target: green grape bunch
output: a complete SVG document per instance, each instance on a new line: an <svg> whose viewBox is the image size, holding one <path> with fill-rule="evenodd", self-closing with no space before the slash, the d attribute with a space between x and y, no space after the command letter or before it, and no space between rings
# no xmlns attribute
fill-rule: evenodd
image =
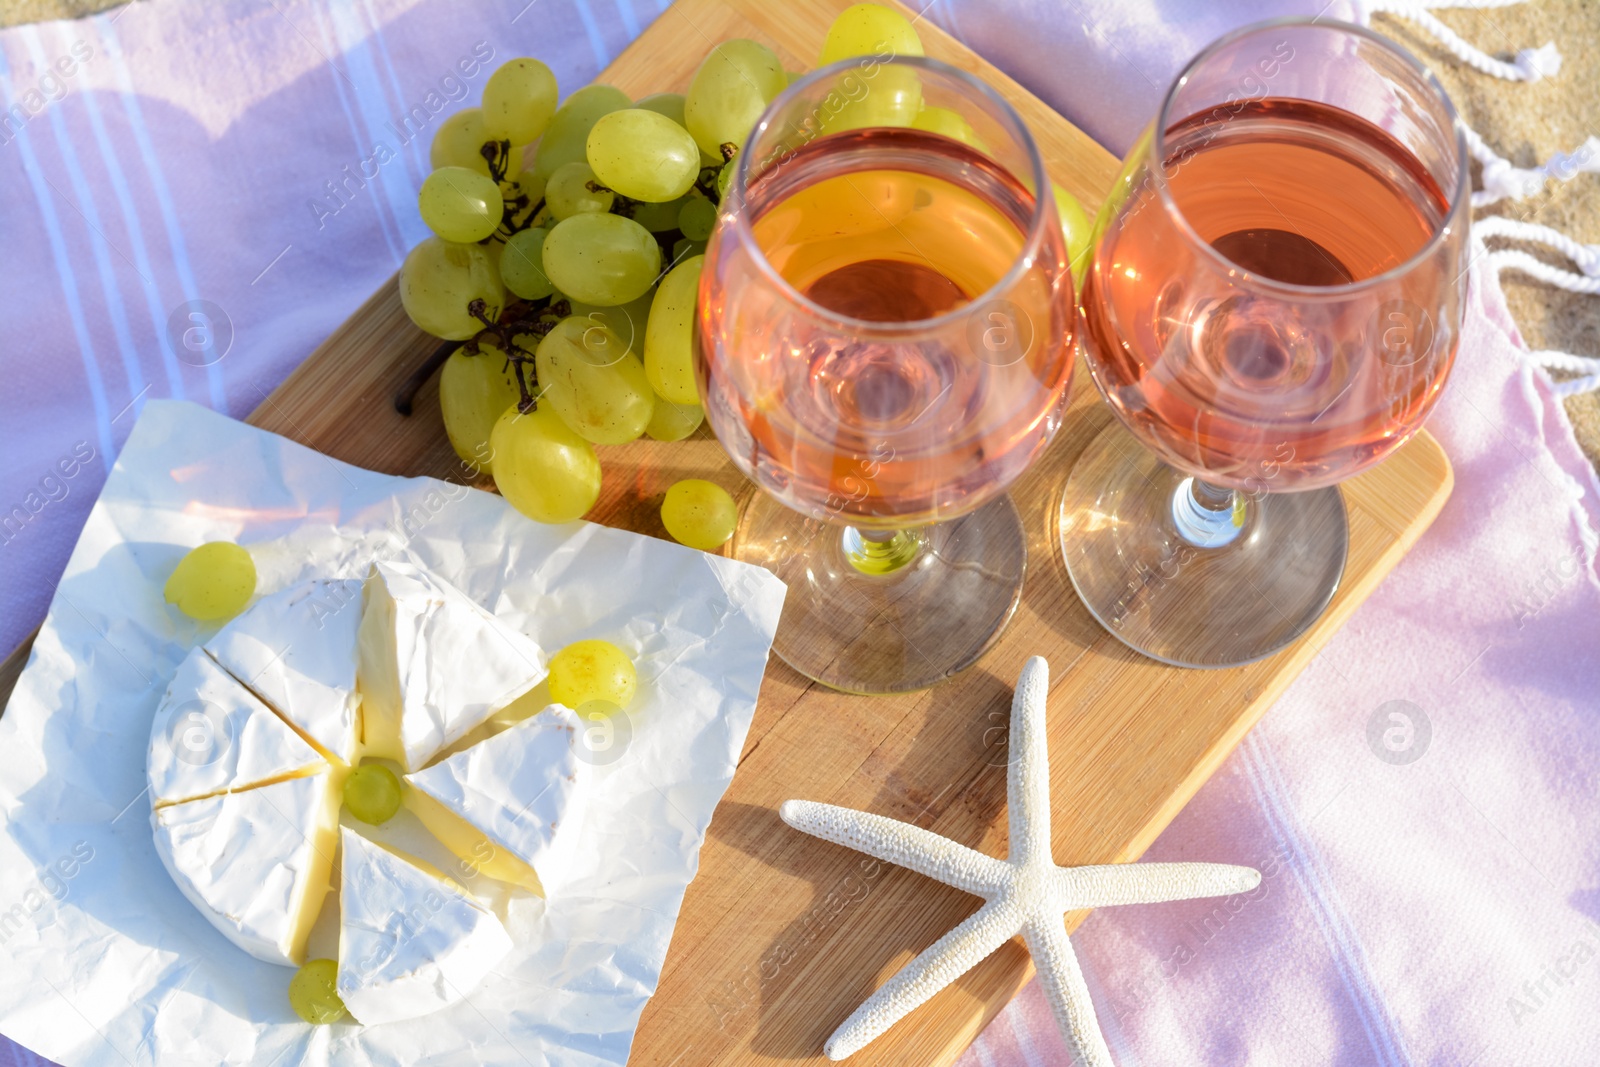
<svg viewBox="0 0 1600 1067"><path fill-rule="evenodd" d="M601 471L593 447L640 438L674 441L693 435L704 419L696 397L660 400L644 371L646 326L658 283L673 264L704 247L716 220L721 157L707 157L685 125L685 96L659 93L636 102L611 85L590 85L561 99L554 74L539 60L523 56L504 63L487 79L480 106L464 108L442 123L429 150L433 169L418 192L418 212L431 235L408 253L397 280L402 305L414 324L445 343L402 390L396 405L409 414L411 398L427 377L439 372L439 406L452 449L475 474L491 476L506 499L538 521L563 522L583 515L598 497Z"/></svg>
<svg viewBox="0 0 1600 1067"><path fill-rule="evenodd" d="M602 494L599 449L640 439L674 443L697 435L704 419L694 371L693 328L703 255L716 230L741 149L760 116L796 77L764 43L738 38L711 47L683 93L656 93L634 100L615 86L594 83L562 97L549 66L534 57L511 58L487 78L479 105L463 108L440 124L430 148L431 172L418 191L418 212L430 235L407 254L398 276L399 297L411 321L443 343L396 394L396 407L406 415L425 380L438 372L440 409L449 443L473 477L491 476L502 497L535 521L561 523L582 517ZM914 26L895 9L860 3L844 11L830 29L818 65L846 58L923 53ZM977 141L961 115L923 105L914 71L896 70L836 125L915 125L939 134ZM678 489L668 504L668 532L693 547L715 548L731 531L728 500L708 494L707 484Z"/></svg>

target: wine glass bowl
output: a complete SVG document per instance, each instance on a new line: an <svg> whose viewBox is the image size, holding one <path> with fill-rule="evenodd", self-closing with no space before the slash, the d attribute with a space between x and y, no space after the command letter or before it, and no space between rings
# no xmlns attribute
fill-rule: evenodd
<svg viewBox="0 0 1600 1067"><path fill-rule="evenodd" d="M1026 556L1021 526L1004 493L1050 441L1059 424L1075 353L1076 318L1064 242L1042 161L1027 129L1004 99L970 75L928 58L848 60L799 80L772 104L743 148L706 253L697 321L697 374L708 421L736 466L768 494L752 503L735 538L735 554L776 570L791 586L775 649L801 672L838 688L879 693L919 688L966 667L991 644L1017 604ZM959 117L958 136L905 126L862 126L833 119L840 101L865 108L877 87L898 101L917 88L924 107Z"/></svg>
<svg viewBox="0 0 1600 1067"><path fill-rule="evenodd" d="M1022 128L988 130L985 152L935 133L909 128L877 127L807 136L806 122L857 68L848 61L841 72L812 75L775 103L746 146L702 274L700 385L711 423L740 469L779 499L814 518L840 517L860 526L894 529L932 522L970 510L1005 491L1051 437L1072 365L1075 318L1062 302L1064 243L1049 200L1038 206L1028 188L1049 179L1025 157ZM971 94L972 80L931 60L896 58L921 77L924 102ZM977 128L1000 124L986 112L1010 107L984 86L983 110L967 105ZM870 475L841 471L841 462L865 464Z"/></svg>
<svg viewBox="0 0 1600 1067"><path fill-rule="evenodd" d="M1454 356L1462 286L1460 248L1451 231L1464 232L1466 200L1451 202L1438 183L1399 142L1357 116L1295 102L1267 101L1227 111L1225 119L1183 123L1158 138L1148 158L1185 158L1168 177L1162 167L1144 167L1150 190L1108 223L1085 287L1089 367L1130 429L1173 466L1232 488L1283 491L1327 486L1368 468L1415 433L1436 401ZM1288 205L1284 201L1322 184L1330 188L1323 203Z"/></svg>
<svg viewBox="0 0 1600 1067"><path fill-rule="evenodd" d="M1268 655L1306 630L1336 590L1349 537L1335 484L1379 462L1416 433L1436 403L1455 357L1466 285L1467 155L1453 108L1434 78L1395 44L1360 27L1305 20L1283 20L1244 28L1197 55L1169 91L1156 122L1134 148L1100 217L1082 300L1084 361L1120 421L1087 451L1068 484L1061 511L1063 552L1081 599L1114 634L1155 658L1196 666L1224 666ZM1123 445L1129 433L1150 455Z"/></svg>

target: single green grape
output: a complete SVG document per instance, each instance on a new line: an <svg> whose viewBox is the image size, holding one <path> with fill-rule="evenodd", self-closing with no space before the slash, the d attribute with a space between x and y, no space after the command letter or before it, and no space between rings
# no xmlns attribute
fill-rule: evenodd
<svg viewBox="0 0 1600 1067"><path fill-rule="evenodd" d="M963 143L980 151L987 151L987 147L964 117L956 111L944 107L924 106L911 123L912 128L940 134Z"/></svg>
<svg viewBox="0 0 1600 1067"><path fill-rule="evenodd" d="M523 413L513 406L498 418L490 438L496 486L504 498L523 515L542 523L564 523L578 519L595 504L602 485L602 471L592 445L572 431L550 405L542 403L533 412Z"/></svg>
<svg viewBox="0 0 1600 1067"><path fill-rule="evenodd" d="M684 115L685 98L683 94L673 93L655 93L642 98L634 104L634 107L654 112L668 118L681 127L685 126Z"/></svg>
<svg viewBox="0 0 1600 1067"><path fill-rule="evenodd" d="M636 692L637 678L633 663L622 650L610 642L598 639L588 639L569 644L549 661L548 687L553 700L575 710L593 701L607 701L624 710L631 702Z"/></svg>
<svg viewBox="0 0 1600 1067"><path fill-rule="evenodd" d="M717 207L703 197L690 197L683 205L678 214L678 228L687 239L702 242L708 240L715 225L717 217Z"/></svg>
<svg viewBox="0 0 1600 1067"><path fill-rule="evenodd" d="M498 417L508 408L520 401L520 391L503 352L491 344L480 343L478 355L470 355L459 349L447 359L441 371L439 386L439 402L445 428L453 449L464 462L476 464L486 473L492 473L489 438Z"/></svg>
<svg viewBox="0 0 1600 1067"><path fill-rule="evenodd" d="M484 129L482 110L476 106L460 110L444 119L433 137L430 147L430 163L432 167L459 166L475 170L485 177L489 176L489 166L480 151L481 145L489 139Z"/></svg>
<svg viewBox="0 0 1600 1067"><path fill-rule="evenodd" d="M423 221L437 235L447 241L468 244L480 241L491 235L502 222L504 203L499 185L491 178L464 167L448 166L433 171L424 181L419 192L419 210Z"/></svg>
<svg viewBox="0 0 1600 1067"><path fill-rule="evenodd" d="M1067 247L1067 255L1075 285L1081 286L1089 262L1093 239L1093 223L1078 200L1056 183L1051 183Z"/></svg>
<svg viewBox="0 0 1600 1067"><path fill-rule="evenodd" d="M704 409L698 404L674 404L657 396L651 418L646 428L646 435L655 440L665 442L679 441L691 436L704 420Z"/></svg>
<svg viewBox="0 0 1600 1067"><path fill-rule="evenodd" d="M659 233L679 228L679 215L683 205L700 194L691 192L674 200L659 203L641 202L634 205L632 219L652 233Z"/></svg>
<svg viewBox="0 0 1600 1067"><path fill-rule="evenodd" d="M565 163L586 161L586 147L588 134L599 118L614 111L631 107L632 103L625 93L609 85L591 84L571 94L556 112L540 141L534 165L535 172L547 177Z"/></svg>
<svg viewBox="0 0 1600 1067"><path fill-rule="evenodd" d="M496 263L482 245L451 243L436 236L422 241L409 252L399 272L399 289L404 309L415 324L426 332L447 340L466 340L482 329L482 323L469 312L473 300L483 300L486 318L494 321L505 302L505 294Z"/></svg>
<svg viewBox="0 0 1600 1067"><path fill-rule="evenodd" d="M189 551L179 562L165 583L164 598L186 615L200 621L213 621L231 618L244 608L254 594L257 581L257 572L250 552L237 544L219 541L203 544Z"/></svg>
<svg viewBox="0 0 1600 1067"><path fill-rule="evenodd" d="M708 155L718 159L724 142L742 146L766 106L786 87L787 79L778 57L766 46L747 39L734 39L719 44L709 53L696 71L685 99L685 126L698 145Z"/></svg>
<svg viewBox="0 0 1600 1067"><path fill-rule="evenodd" d="M678 123L650 110L631 108L608 113L598 120L588 134L586 148L588 162L603 184L632 199L649 202L671 201L683 196L692 186L699 171L700 152L693 137Z"/></svg>
<svg viewBox="0 0 1600 1067"><path fill-rule="evenodd" d="M839 14L830 26L816 64L819 68L849 57L902 55L919 56L924 54L923 46L912 23L897 10L881 4L863 3L851 6Z"/></svg>
<svg viewBox="0 0 1600 1067"><path fill-rule="evenodd" d="M672 261L680 264L690 257L702 256L708 244L704 241L696 241L684 236L675 242L671 251Z"/></svg>
<svg viewBox="0 0 1600 1067"><path fill-rule="evenodd" d="M615 214L582 213L560 221L550 230L543 247L544 270L553 284L568 296L588 303L607 306L626 303L644 294L654 283L661 269L661 248L649 231L634 221Z"/></svg>
<svg viewBox="0 0 1600 1067"><path fill-rule="evenodd" d="M902 13L883 5L867 3L850 6L831 23L817 66L823 66L852 57L922 56L925 52L913 25ZM821 127L828 133L867 127L912 125L923 111L920 79L914 70L881 63L860 71L868 91L857 99L845 100L841 108L823 113Z"/></svg>
<svg viewBox="0 0 1600 1067"><path fill-rule="evenodd" d="M921 81L916 70L901 66L880 63L870 75L862 74L868 85L867 92L855 99L846 99L837 110L823 110L820 125L824 134L871 127L910 127L923 109Z"/></svg>
<svg viewBox="0 0 1600 1067"><path fill-rule="evenodd" d="M666 493L661 508L662 522L671 536L684 545L704 551L712 551L724 544L733 534L738 520L738 508L731 495L719 485L702 479L684 479L673 484Z"/></svg>
<svg viewBox="0 0 1600 1067"><path fill-rule="evenodd" d="M552 408L573 432L593 444L620 444L640 437L650 421L655 398L646 377L642 361L600 318L575 315L562 320L537 346L535 365L541 386L540 409Z"/></svg>
<svg viewBox="0 0 1600 1067"><path fill-rule="evenodd" d="M648 381L658 396L674 404L697 404L700 400L694 371L693 327L703 256L695 256L686 259L667 273L659 285L653 302L645 336L644 361Z"/></svg>
<svg viewBox="0 0 1600 1067"><path fill-rule="evenodd" d="M736 172L738 163L737 155L724 164L718 174L716 185L719 198L725 198L729 187Z"/></svg>
<svg viewBox="0 0 1600 1067"><path fill-rule="evenodd" d="M483 126L490 136L524 144L532 142L544 134L557 108L558 90L556 78L549 68L537 58L520 57L506 61L487 79L482 92Z"/></svg>
<svg viewBox="0 0 1600 1067"><path fill-rule="evenodd" d="M538 226L517 232L507 239L500 253L500 274L505 287L516 296L526 300L538 300L550 295L555 289L543 269L543 247L548 231Z"/></svg>
<svg viewBox="0 0 1600 1067"><path fill-rule="evenodd" d="M605 213L611 210L616 194L599 181L595 173L587 163L579 161L562 165L550 175L545 191L546 205L558 221L583 213ZM601 190L597 192L589 187L591 183Z"/></svg>
<svg viewBox="0 0 1600 1067"><path fill-rule="evenodd" d="M485 131L483 114L480 108L473 107L463 109L451 115L442 122L431 143L430 150L430 165L435 168L458 166L472 170L486 177L491 175L489 163L483 152L484 145L495 140ZM521 169L520 162L527 142L514 142L510 146L506 173L513 174Z"/></svg>
<svg viewBox="0 0 1600 1067"><path fill-rule="evenodd" d="M354 818L371 825L379 825L391 819L399 809L402 801L402 788L398 777L388 768L380 764L368 764L357 767L346 779L343 789L343 803Z"/></svg>
<svg viewBox="0 0 1600 1067"><path fill-rule="evenodd" d="M313 1025L324 1025L336 1022L345 1016L347 1010L337 991L337 960L323 958L310 960L296 971L288 983L288 1000L295 1013L306 1022Z"/></svg>

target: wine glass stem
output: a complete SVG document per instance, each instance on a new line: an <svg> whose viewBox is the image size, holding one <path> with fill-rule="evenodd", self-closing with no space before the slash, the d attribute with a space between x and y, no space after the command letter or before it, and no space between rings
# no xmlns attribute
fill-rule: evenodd
<svg viewBox="0 0 1600 1067"><path fill-rule="evenodd" d="M1231 543L1243 529L1248 498L1238 491L1190 477L1182 480L1175 489L1171 507L1171 515L1179 536L1193 546L1201 548L1219 548Z"/></svg>
<svg viewBox="0 0 1600 1067"><path fill-rule="evenodd" d="M869 575L885 575L899 570L914 560L920 552L924 542L922 533L915 529L891 531L869 530L847 527L843 535L843 545L846 558L856 570Z"/></svg>

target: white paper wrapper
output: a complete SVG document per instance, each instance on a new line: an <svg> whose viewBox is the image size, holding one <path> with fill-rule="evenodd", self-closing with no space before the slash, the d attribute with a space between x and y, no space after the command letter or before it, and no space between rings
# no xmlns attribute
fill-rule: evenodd
<svg viewBox="0 0 1600 1067"><path fill-rule="evenodd" d="M496 496L439 481L375 475L184 402L149 402L88 520L0 730L0 1032L64 1064L493 1064L568 1067L625 1063L639 1014L658 980L681 901L715 806L731 779L752 715L785 589L769 572L647 537L584 523L547 527L524 519ZM314 1029L297 1021L285 998L290 969L258 962L225 940L180 894L159 862L151 840L145 762L152 716L180 658L216 629L191 622L163 603L164 579L189 547L220 538L246 544L257 562L260 594L312 576L360 577L376 555L413 557L552 651L583 637L605 637L634 652L641 690L613 738L595 754L598 802L583 815L590 844L563 897L547 903L480 878L462 880L504 918L517 948L465 1002L423 1019L367 1028L348 1023ZM404 811L373 836L411 849L457 874L460 867ZM314 956L336 952L336 908L328 908L312 938ZM518 704L531 714L548 700L543 685Z"/></svg>

